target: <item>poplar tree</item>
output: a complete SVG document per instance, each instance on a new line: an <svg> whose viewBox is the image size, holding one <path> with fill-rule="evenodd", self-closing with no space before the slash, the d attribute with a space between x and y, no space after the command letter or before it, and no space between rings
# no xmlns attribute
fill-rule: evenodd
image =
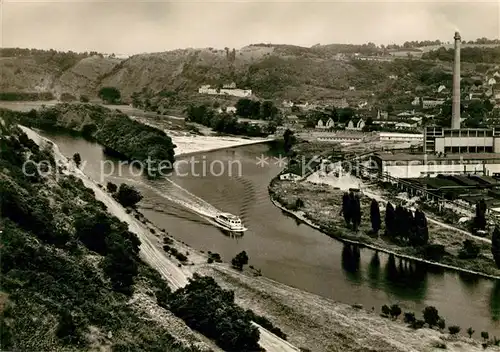
<svg viewBox="0 0 500 352"><path fill-rule="evenodd" d="M381 219L379 206L378 202L374 199L372 199L370 211L370 217L371 221L372 229L375 234L377 234L381 227Z"/></svg>

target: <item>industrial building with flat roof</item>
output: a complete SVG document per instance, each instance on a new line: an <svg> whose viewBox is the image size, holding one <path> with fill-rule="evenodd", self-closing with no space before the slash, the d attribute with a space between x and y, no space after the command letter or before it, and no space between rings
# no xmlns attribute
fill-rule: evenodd
<svg viewBox="0 0 500 352"><path fill-rule="evenodd" d="M453 75L452 116L451 128L435 127L428 127L424 129L423 138L423 153L419 154L401 153L379 153L371 156L370 169L382 175L398 178L414 178L428 176L436 176L440 174L479 174L492 176L500 174L500 129L460 129L460 47L461 37L457 31L454 36L455 44Z"/></svg>

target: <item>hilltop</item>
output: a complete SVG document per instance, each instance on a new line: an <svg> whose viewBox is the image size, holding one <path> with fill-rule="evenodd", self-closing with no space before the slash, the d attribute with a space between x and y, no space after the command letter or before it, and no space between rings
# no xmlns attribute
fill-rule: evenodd
<svg viewBox="0 0 500 352"><path fill-rule="evenodd" d="M446 55L429 55L429 46L410 48L401 47L391 48L381 48L370 43L363 45L316 45L310 48L291 45L255 44L237 50L228 48L183 49L158 53L139 54L123 59L91 53L80 54L20 49L2 49L0 61L0 92L51 92L57 99L65 92L77 98L83 95L95 98L100 87L111 86L119 89L125 102L130 102L134 93L146 96L167 98L170 104L179 103L197 94L197 90L201 85L209 84L215 87L234 82L238 88L251 89L256 96L267 99L331 99L348 96L369 98L372 92L384 91L391 82L390 75L407 75L405 85L415 87L422 83L419 76L423 71L437 68L450 71L451 63ZM469 44L477 48L468 48L478 55L463 56L463 73L467 74L475 70L477 64L482 63L488 65L498 62L499 48L492 48L495 44ZM423 61L415 58L427 56L430 60ZM356 91L349 91L349 87L354 87ZM366 61L356 60L364 57ZM412 54L413 60L407 58Z"/></svg>

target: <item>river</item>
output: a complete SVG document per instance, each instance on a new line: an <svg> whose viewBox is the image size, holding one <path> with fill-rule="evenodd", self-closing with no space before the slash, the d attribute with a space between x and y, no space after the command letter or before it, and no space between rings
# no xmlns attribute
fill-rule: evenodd
<svg viewBox="0 0 500 352"><path fill-rule="evenodd" d="M268 183L280 170L279 165L275 165L269 145L262 144L209 152L192 157L179 158L177 173L160 180L152 180L139 174L139 170L125 165L119 168L119 162L104 155L102 146L72 136L43 133L42 134L56 143L63 154L70 156L77 152L81 154L83 171L98 182L128 183L137 187L145 197L138 207L149 220L178 239L199 250L218 252L226 262L243 250L248 253L251 265L262 270L263 275L285 284L348 304L358 303L369 309L380 310L382 305L398 303L404 311L414 311L418 317L425 306L434 305L446 320L447 325L458 324L464 332L471 325L479 338L480 331L488 331L491 336L500 336L500 281L460 275L456 272L429 268L412 263L390 260L388 256L368 249L355 250L285 215L271 203L267 190ZM240 216L248 229L242 237L227 236L208 219L219 211L226 211ZM266 165L257 165L257 157L268 156Z"/></svg>

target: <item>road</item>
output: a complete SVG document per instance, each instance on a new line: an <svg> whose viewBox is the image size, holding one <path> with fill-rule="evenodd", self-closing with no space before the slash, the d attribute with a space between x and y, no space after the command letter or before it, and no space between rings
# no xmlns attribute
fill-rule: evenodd
<svg viewBox="0 0 500 352"><path fill-rule="evenodd" d="M105 204L109 212L129 225L129 230L137 235L141 242L140 253L145 262L158 271L166 281L167 280L175 290L184 286L188 283L188 276L156 246L151 241L149 233L138 220L126 212L124 208L120 205L106 192L102 189L91 179L80 170L61 153L55 143L53 143L54 156L58 164L66 166L66 173L72 174L82 180L85 186L93 190L97 199ZM278 337L259 325L255 323L253 324L258 327L260 334L259 344L270 352L297 352L301 351L288 342ZM39 145L48 140L31 130L21 126L30 139L34 140Z"/></svg>

